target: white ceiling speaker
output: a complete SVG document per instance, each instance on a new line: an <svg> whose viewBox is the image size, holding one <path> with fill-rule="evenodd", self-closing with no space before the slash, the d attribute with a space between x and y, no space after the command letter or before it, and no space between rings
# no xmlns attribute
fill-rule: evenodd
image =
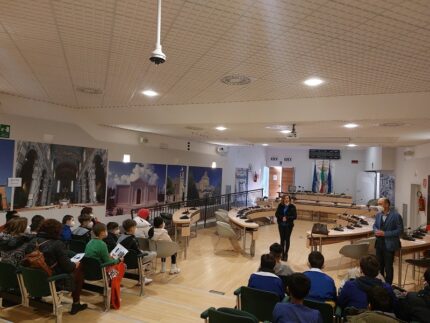
<svg viewBox="0 0 430 323"><path fill-rule="evenodd" d="M156 45L155 49L152 53L151 58L150 56L150 61L157 65L164 63L166 60L166 55L162 52L162 48L160 39L161 27L161 1L163 0L158 0L158 4L157 25L157 34Z"/></svg>
<svg viewBox="0 0 430 323"><path fill-rule="evenodd" d="M217 146L216 149L216 153L222 156L228 155L227 154L229 150L230 149L226 146Z"/></svg>

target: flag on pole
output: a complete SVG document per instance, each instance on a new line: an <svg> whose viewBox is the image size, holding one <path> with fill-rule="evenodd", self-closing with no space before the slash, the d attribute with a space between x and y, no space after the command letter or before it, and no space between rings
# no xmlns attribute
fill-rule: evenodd
<svg viewBox="0 0 430 323"><path fill-rule="evenodd" d="M328 187L327 192L329 193L333 193L333 184L332 179L331 164L329 160L329 165L327 179L327 185Z"/></svg>
<svg viewBox="0 0 430 323"><path fill-rule="evenodd" d="M319 192L319 189L317 173L316 161L315 160L313 176L312 187L312 192L316 193Z"/></svg>
<svg viewBox="0 0 430 323"><path fill-rule="evenodd" d="M325 172L324 165L324 161L323 159L322 163L320 175L320 193L325 193L326 183Z"/></svg>

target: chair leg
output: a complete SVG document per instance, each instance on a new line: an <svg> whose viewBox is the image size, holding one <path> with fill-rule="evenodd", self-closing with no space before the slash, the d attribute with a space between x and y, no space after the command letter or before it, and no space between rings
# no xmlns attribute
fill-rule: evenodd
<svg viewBox="0 0 430 323"><path fill-rule="evenodd" d="M59 295L58 294L56 290L55 282L49 282L49 285L52 298L53 306L53 316L54 314L56 318L55 321L57 323L61 323L62 321L62 310L63 308L61 300L61 296Z"/></svg>
<svg viewBox="0 0 430 323"><path fill-rule="evenodd" d="M139 258L138 261L139 278L140 290L139 296L143 296L144 294L145 276L145 268L143 264L143 259Z"/></svg>
<svg viewBox="0 0 430 323"><path fill-rule="evenodd" d="M406 284L406 279L409 266L408 262L406 265L406 267L405 274L403 284L403 286L398 286L400 287L404 287Z"/></svg>
<svg viewBox="0 0 430 323"><path fill-rule="evenodd" d="M107 312L110 310L111 296L111 289L109 285L109 280L106 269L105 267L102 271L103 279L104 290L103 294L104 302L104 311Z"/></svg>

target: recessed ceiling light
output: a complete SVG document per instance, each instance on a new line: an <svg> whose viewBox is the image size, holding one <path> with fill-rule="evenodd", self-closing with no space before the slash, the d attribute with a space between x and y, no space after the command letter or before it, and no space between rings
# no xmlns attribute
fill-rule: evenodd
<svg viewBox="0 0 430 323"><path fill-rule="evenodd" d="M159 94L159 93L150 89L148 90L146 90L142 91L142 94L146 96L152 97L160 95Z"/></svg>
<svg viewBox="0 0 430 323"><path fill-rule="evenodd" d="M284 134L288 134L292 132L290 129L286 129L279 131Z"/></svg>
<svg viewBox="0 0 430 323"><path fill-rule="evenodd" d="M348 128L354 128L358 127L358 124L352 123L347 123L346 125L345 123L343 127Z"/></svg>
<svg viewBox="0 0 430 323"><path fill-rule="evenodd" d="M227 128L223 126L219 126L215 128L216 130L221 131L225 131Z"/></svg>
<svg viewBox="0 0 430 323"><path fill-rule="evenodd" d="M267 143L263 143L262 146L268 146L268 144Z"/></svg>
<svg viewBox="0 0 430 323"><path fill-rule="evenodd" d="M310 78L306 80L305 79L304 84L311 87L315 87L320 85L325 82L321 79L317 78Z"/></svg>
<svg viewBox="0 0 430 323"><path fill-rule="evenodd" d="M346 145L348 146L346 147L357 147L357 144L352 143L350 143Z"/></svg>

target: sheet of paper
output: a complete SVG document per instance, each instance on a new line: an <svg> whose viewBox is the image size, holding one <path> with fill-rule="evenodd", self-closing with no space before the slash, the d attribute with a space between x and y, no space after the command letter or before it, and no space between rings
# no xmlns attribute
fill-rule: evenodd
<svg viewBox="0 0 430 323"><path fill-rule="evenodd" d="M80 262L85 255L85 253L79 253L77 254L73 257L71 259L72 262L77 263L75 262Z"/></svg>
<svg viewBox="0 0 430 323"><path fill-rule="evenodd" d="M111 251L110 256L114 258L115 259L123 258L128 252L128 250L122 246L122 245L118 243L115 248Z"/></svg>

